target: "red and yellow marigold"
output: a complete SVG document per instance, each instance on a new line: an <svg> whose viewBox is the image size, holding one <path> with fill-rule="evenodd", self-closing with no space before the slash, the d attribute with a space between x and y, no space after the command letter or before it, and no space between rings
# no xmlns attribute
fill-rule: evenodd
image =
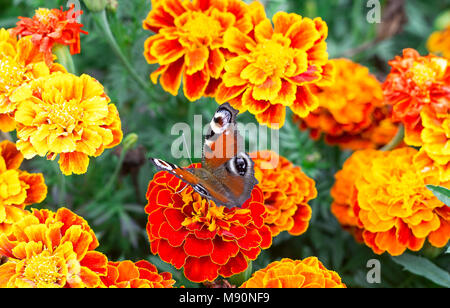
<svg viewBox="0 0 450 308"><path fill-rule="evenodd" d="M228 277L247 270L249 260L255 260L262 249L270 248L272 236L269 228L264 224L265 210L263 193L257 185L253 190L250 199L245 202L242 207L228 208L216 204L203 198L190 187L174 176L166 172L160 172L155 175L148 188L147 195L148 203L144 209L148 215L147 231L152 253L158 254L161 259L179 269L183 268L186 278L195 282L213 281L219 276ZM190 167L199 168L200 164L195 164Z"/></svg>
<svg viewBox="0 0 450 308"><path fill-rule="evenodd" d="M224 46L231 52L238 55L227 60L223 77L217 93L216 98L219 103L228 102L235 108L242 112L247 111L254 114L259 123L275 128L283 127L285 120L286 107L290 108L297 116L304 117L319 106L318 100L311 90L311 85L318 84L326 84L333 80L332 66L328 61L327 45L325 41L328 34L327 24L320 18L312 19L293 14L282 12L276 13L272 20L274 25L266 18L262 4L255 2L252 9L252 19L255 26L251 33L247 34L232 28L227 30L224 37Z"/></svg>
<svg viewBox="0 0 450 308"><path fill-rule="evenodd" d="M347 59L334 59L329 61L334 65L336 77L332 84L323 86L310 86L311 91L318 98L319 107L303 119L296 115L295 120L299 122L302 129L309 129L312 138L317 139L323 134L327 143L339 145L341 148L355 150L369 148L376 148L387 144L395 135L398 128L390 119L390 112L387 107L383 105L384 99L381 84L369 71L366 67Z"/></svg>
<svg viewBox="0 0 450 308"><path fill-rule="evenodd" d="M47 76L56 71L65 71L63 67L57 64L51 62L47 65L44 61L44 54L39 51L32 43L29 37L23 38L18 40L10 31L4 29L0 29L0 130L8 132L15 129L14 114L18 105L10 99L14 94L16 89L29 81L40 77Z"/></svg>
<svg viewBox="0 0 450 308"><path fill-rule="evenodd" d="M192 1L174 0L164 0L158 1L152 0L152 9L143 23L143 27L156 33L145 41L145 56L149 64L159 63L159 68L151 74L151 79L155 84L159 77L162 88L173 95L177 95L182 79L184 93L187 98L192 101L196 100L203 96L210 96L214 94L221 77L225 61L229 53L224 48L223 36L226 30L233 29L239 32L247 33L252 30L252 24L248 6L242 0L196 0Z"/></svg>
<svg viewBox="0 0 450 308"><path fill-rule="evenodd" d="M441 54L446 58L450 59L450 26L446 26L448 27L444 29L443 30L432 33L427 42L427 49L431 52L436 54L440 53Z"/></svg>
<svg viewBox="0 0 450 308"><path fill-rule="evenodd" d="M418 158L419 152L411 148L402 148L388 152L356 152L337 178L337 182L333 188L333 196L335 200L333 212L338 216L338 220L355 231L357 238L361 239L376 253L380 254L386 251L392 255L401 255L407 248L414 251L421 250L426 239L432 246L441 247L446 245L450 237L450 210L444 203L438 200L426 186L428 184L450 187L450 182L440 182L439 169L434 166L432 161L427 162Z"/></svg>
<svg viewBox="0 0 450 308"><path fill-rule="evenodd" d="M59 164L64 175L77 174L82 174L86 172L89 164L89 156L97 157L103 153L104 149L111 148L120 143L123 137L119 115L115 105L110 103L110 99L106 94L102 85L95 79L87 75L79 77L67 73L63 74L53 74L47 77L37 79L22 87L16 91L15 100L19 108L15 114L15 120L17 124L17 147L24 155L26 159L30 159L37 155L44 156L53 161L59 153Z"/></svg>
<svg viewBox="0 0 450 308"><path fill-rule="evenodd" d="M277 236L281 231L287 231L293 235L298 235L302 234L307 230L312 212L308 202L317 196L317 192L314 181L302 172L301 168L294 165L285 158L272 151L260 151L251 155L255 164L255 176L259 182L259 186L263 192L264 196L264 204L266 208L267 215L265 219L265 224L269 226L273 237Z"/></svg>
<svg viewBox="0 0 450 308"><path fill-rule="evenodd" d="M393 106L393 120L402 122L405 127L405 142L410 145L417 146L422 146L421 134L423 129L423 124L421 114L422 110L426 107L429 113L433 114L435 118L439 118L444 117L449 114L450 106L450 64L448 59L432 55L422 56L414 49L405 49L402 56L396 56L394 60L388 61L391 67L391 71L383 85L384 92L387 103Z"/></svg>
<svg viewBox="0 0 450 308"><path fill-rule="evenodd" d="M53 9L41 8L35 11L35 15L31 18L25 17L19 17L20 21L18 21L16 27L12 29L13 34L22 37L30 36L32 41L45 56L46 63L50 65L53 61L52 49L57 44L69 46L72 55L80 53L80 33L89 34L80 28L84 26L78 22L77 17L84 13L81 11L75 11L75 6L73 3L67 12L62 9Z"/></svg>
<svg viewBox="0 0 450 308"><path fill-rule="evenodd" d="M172 288L175 282L170 273L164 272L159 274L155 266L147 261L143 260L133 263L132 261L126 260L127 261L113 262L108 262L108 267L106 276L101 276L102 283L102 287L115 288Z"/></svg>
<svg viewBox="0 0 450 308"><path fill-rule="evenodd" d="M324 265L315 257L310 257L303 260L293 260L286 258L270 263L266 268L256 271L249 280L244 283L240 288L346 288L346 286L341 280L339 274L324 267Z"/></svg>
<svg viewBox="0 0 450 308"><path fill-rule="evenodd" d="M0 255L7 257L6 263L0 265L0 287L23 288L66 288L97 287L101 285L100 276L107 274L107 257L94 250L98 246L98 242L93 231L89 227L86 221L67 209L61 208L56 213L46 210L37 210L33 209L32 213L24 217L14 225L11 235L0 234Z"/></svg>
<svg viewBox="0 0 450 308"><path fill-rule="evenodd" d="M10 234L13 224L29 213L24 209L28 205L41 202L46 198L47 192L47 187L42 174L31 174L25 171L18 170L23 160L23 156L16 148L15 144L9 141L4 141L0 143L0 234Z"/></svg>

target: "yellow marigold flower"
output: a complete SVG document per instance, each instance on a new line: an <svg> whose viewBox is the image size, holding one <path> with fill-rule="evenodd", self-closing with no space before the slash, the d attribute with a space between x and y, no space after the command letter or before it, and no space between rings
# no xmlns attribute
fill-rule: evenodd
<svg viewBox="0 0 450 308"><path fill-rule="evenodd" d="M43 174L32 174L18 169L23 161L23 156L16 148L15 144L9 141L4 141L0 143L0 234L10 234L12 225L29 212L24 210L26 205L43 202L47 194L47 187L45 184Z"/></svg>
<svg viewBox="0 0 450 308"><path fill-rule="evenodd" d="M444 247L450 238L450 210L444 203L440 201L425 186L429 184L450 187L450 182L441 182L436 168L431 165L427 166L417 156L419 152L412 148L402 148L388 152L356 152L344 167L342 175L336 177L340 184L336 184L332 191L333 196L337 205L333 211L341 222L346 222L348 226L355 227L365 244L372 248L374 252L380 254L386 251L392 255L401 255L407 248L416 251L421 249L426 239L435 247Z"/></svg>
<svg viewBox="0 0 450 308"><path fill-rule="evenodd" d="M15 90L21 85L39 77L47 76L56 71L66 71L61 65L51 63L50 65L45 64L44 54L40 52L38 48L33 45L30 37L25 37L18 40L15 36L11 35L9 31L4 29L0 29L0 130L5 131L11 131L15 129L14 113L16 110L17 104L10 98L14 96Z"/></svg>
<svg viewBox="0 0 450 308"><path fill-rule="evenodd" d="M0 287L23 288L64 288L98 287L102 283L100 277L107 274L107 257L93 249L99 246L97 239L85 220L65 208L61 208L55 213L45 210L33 210L31 214L26 216L14 225L12 234L8 236L4 234L0 235L0 255L8 258L6 263L0 265Z"/></svg>
<svg viewBox="0 0 450 308"><path fill-rule="evenodd" d="M333 79L332 66L328 61L327 45L325 41L328 34L327 24L320 18L312 19L293 14L282 12L275 14L271 22L265 15L263 6L256 1L251 11L255 27L248 35L232 28L227 30L224 36L224 47L238 56L228 59L224 67L225 71L215 99L220 103L228 101L234 107L242 112L247 111L255 115L258 122L273 128L282 127L285 121L286 107L290 108L297 116L304 117L318 107L318 101L311 91L310 86L319 83L328 83Z"/></svg>
<svg viewBox="0 0 450 308"><path fill-rule="evenodd" d="M287 231L293 235L298 235L302 234L307 230L312 211L307 202L316 197L317 193L314 180L303 173L300 167L295 166L285 158L272 151L262 151L251 154L255 165L255 176L259 182L259 186L262 190L264 195L264 204L266 208L267 216L264 223L269 226L273 237L277 236L281 231Z"/></svg>
<svg viewBox="0 0 450 308"><path fill-rule="evenodd" d="M15 117L17 125L17 148L24 154L25 158L30 159L36 155L45 156L53 161L59 153L59 163L61 171L66 175L74 174L84 174L87 170L90 156L96 157L102 154L105 148L112 148L121 142L122 138L121 124L118 112L114 104L110 104L110 99L106 94L102 85L92 77L85 75L79 77L66 73L61 73L38 79L18 89L15 96L18 107Z"/></svg>
<svg viewBox="0 0 450 308"><path fill-rule="evenodd" d="M430 52L435 53L441 53L444 57L449 58L450 58L450 27L449 25L446 29L432 33L427 42L427 48Z"/></svg>
<svg viewBox="0 0 450 308"><path fill-rule="evenodd" d="M391 122L389 108L383 105L384 98L381 83L369 71L366 67L347 59L334 59L329 61L334 65L336 77L332 84L320 86L311 85L311 91L318 98L319 107L303 119L296 115L295 120L299 122L302 129L309 129L312 138L317 139L323 134L327 143L338 145L342 148L355 150L369 148L375 148L385 145L395 136L398 127Z"/></svg>
<svg viewBox="0 0 450 308"><path fill-rule="evenodd" d="M346 288L346 286L341 280L340 276L335 272L327 269L323 265L316 257L310 257L303 260L293 260L285 258L280 261L273 262L265 268L254 273L251 278L242 285L241 288Z"/></svg>

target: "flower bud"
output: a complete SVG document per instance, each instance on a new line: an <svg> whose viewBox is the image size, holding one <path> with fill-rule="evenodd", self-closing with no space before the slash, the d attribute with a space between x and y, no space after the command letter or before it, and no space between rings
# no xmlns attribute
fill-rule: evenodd
<svg viewBox="0 0 450 308"><path fill-rule="evenodd" d="M107 0L84 0L84 2L87 8L92 12L99 12L103 11L106 7L107 3Z"/></svg>
<svg viewBox="0 0 450 308"><path fill-rule="evenodd" d="M138 139L138 135L135 133L129 133L124 139L123 143L123 147L124 151L128 151L130 149L137 143Z"/></svg>

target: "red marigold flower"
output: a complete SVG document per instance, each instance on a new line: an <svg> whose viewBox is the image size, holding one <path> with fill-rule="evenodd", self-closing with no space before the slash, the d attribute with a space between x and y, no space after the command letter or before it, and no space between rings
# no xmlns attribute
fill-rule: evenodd
<svg viewBox="0 0 450 308"><path fill-rule="evenodd" d="M10 235L13 224L18 221L24 216L28 214L24 207L32 204L41 202L46 198L47 192L47 188L42 173L32 174L18 169L23 161L24 157L17 149L14 143L7 141L0 142L0 206L0 234Z"/></svg>
<svg viewBox="0 0 450 308"><path fill-rule="evenodd" d="M89 33L81 29L84 26L77 21L77 17L84 13L81 11L75 11L75 6L73 3L67 12L62 9L51 9L41 8L35 11L35 15L31 18L25 17L19 17L20 21L18 21L16 27L12 29L12 33L21 37L30 36L33 43L38 46L40 51L45 54L45 59L48 64L52 63L53 59L52 50L55 44L68 45L72 55L80 53L80 33L87 34Z"/></svg>
<svg viewBox="0 0 450 308"><path fill-rule="evenodd" d="M214 202L204 199L189 186L174 176L166 172L158 172L148 186L147 196L148 203L145 210L148 215L147 232L152 253L158 254L161 259L179 269L183 268L186 278L194 282L214 281L218 276L229 277L247 269L249 260L255 260L262 249L266 249L271 246L271 233L269 229L264 223L265 211L263 193L257 185L252 191L251 198L244 203L241 208L236 207L230 209L223 206L217 206ZM189 167L199 168L201 164L195 164Z"/></svg>
<svg viewBox="0 0 450 308"><path fill-rule="evenodd" d="M337 182L332 191L335 200L333 212L338 216L338 220L346 224L355 231L358 238L363 240L375 253L380 254L386 251L392 255L401 255L407 248L416 251L421 249L426 239L432 246L439 247L445 246L450 238L450 210L444 203L440 201L426 188L427 184L439 185L450 188L449 182L440 182L438 168L425 165L423 160L416 157L420 154L417 150L408 147L386 152L356 152L344 166L342 173L336 176Z"/></svg>
<svg viewBox="0 0 450 308"><path fill-rule="evenodd" d="M387 103L393 106L393 120L402 122L405 127L405 142L410 145L417 146L423 145L420 137L423 127L422 120L420 114L424 107L427 105L431 112L437 115L448 115L450 107L450 65L449 60L432 55L422 56L414 49L405 49L402 56L397 56L389 62L392 69L383 85L384 92Z"/></svg>
<svg viewBox="0 0 450 308"><path fill-rule="evenodd" d="M295 166L285 158L272 151L260 151L251 155L255 164L255 176L259 182L259 186L263 192L267 215L265 219L265 224L269 226L273 237L277 236L280 232L287 231L293 235L298 235L302 234L307 230L312 211L307 202L316 197L317 193L314 180L303 173L300 167Z"/></svg>
<svg viewBox="0 0 450 308"><path fill-rule="evenodd" d="M266 18L262 4L254 2L251 12L255 26L253 31L247 34L232 28L227 30L224 36L224 46L231 52L238 55L227 60L223 77L215 98L220 103L228 101L232 106L242 112L247 111L255 115L258 122L273 128L284 126L286 107L290 107L295 114L301 117L307 116L310 112L318 107L318 100L311 91L310 86L318 83L327 84L333 79L332 66L328 61L327 45L325 41L328 34L327 24L320 18L312 19L282 12L276 13L272 20L274 25Z"/></svg>
<svg viewBox="0 0 450 308"><path fill-rule="evenodd" d="M334 59L329 61L334 65L336 77L333 83L329 85L319 86L314 85L310 87L312 92L318 99L319 107L303 119L295 115L295 121L299 122L301 129L309 129L312 138L317 139L324 133L326 143L336 144L345 149L357 150L368 148L376 148L387 144L395 135L399 128L390 121L390 110L384 104L384 99L381 84L369 71L366 67L347 59Z"/></svg>
<svg viewBox="0 0 450 308"><path fill-rule="evenodd" d="M221 77L225 61L228 53L223 47L223 37L226 30L233 29L247 33L252 30L251 18L248 14L248 6L242 0L196 0L192 1L172 0L162 0L158 1L152 0L152 9L143 23L144 29L154 31L156 34L148 38L145 44L145 56L149 64L159 63L160 67L151 74L151 79L155 84L159 77L162 88L173 95L177 95L182 79L184 93L187 98L192 101L196 100L203 96L213 96Z"/></svg>
<svg viewBox="0 0 450 308"><path fill-rule="evenodd" d="M113 262L108 262L108 266L107 275L101 277L102 283L102 287L117 288L171 288L175 282L170 273L164 272L159 274L155 266L147 261L143 260L134 263L131 261L125 260L127 261Z"/></svg>
<svg viewBox="0 0 450 308"><path fill-rule="evenodd" d="M285 258L280 261L273 262L265 268L253 273L252 277L241 286L241 288L346 288L346 286L341 280L340 276L336 272L329 270L315 257L310 257L303 260L293 260Z"/></svg>
<svg viewBox="0 0 450 308"><path fill-rule="evenodd" d="M57 288L68 287L72 288L89 287L98 287L101 283L100 276L107 274L107 257L93 249L98 247L97 239L85 220L67 209L61 208L56 213L46 210L39 210L33 209L32 213L24 217L14 225L12 233L8 235L0 234L0 255L8 258L6 263L0 265L0 287L51 288Z"/></svg>

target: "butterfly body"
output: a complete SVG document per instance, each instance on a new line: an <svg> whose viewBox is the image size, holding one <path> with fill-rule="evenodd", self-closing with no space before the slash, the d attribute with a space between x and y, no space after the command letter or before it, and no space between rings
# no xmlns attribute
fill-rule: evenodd
<svg viewBox="0 0 450 308"><path fill-rule="evenodd" d="M205 140L203 149L202 168L191 168L183 169L173 164L152 157L151 161L158 169L169 172L191 186L199 194L208 199L213 200L216 204L230 207L240 206L249 198L254 187L258 182L254 176L254 163L250 157L243 150L243 139L237 130L236 119L238 112L227 103L225 103L218 108L210 124Z"/></svg>

